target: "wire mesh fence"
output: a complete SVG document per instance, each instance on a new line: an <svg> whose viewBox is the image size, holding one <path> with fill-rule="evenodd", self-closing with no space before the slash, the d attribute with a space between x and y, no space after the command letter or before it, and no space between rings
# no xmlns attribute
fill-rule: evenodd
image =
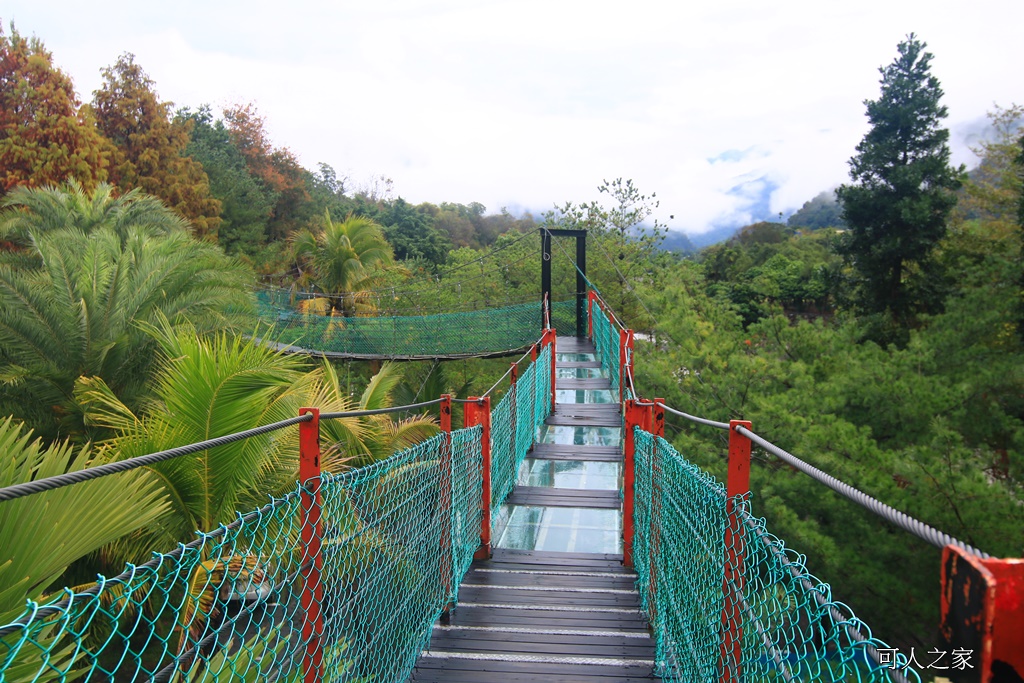
<svg viewBox="0 0 1024 683"><path fill-rule="evenodd" d="M6 683L44 681L300 681L311 665L317 664L324 681L385 682L406 680L431 632L431 625L446 606L455 600L457 588L479 543L482 488L480 426L436 436L370 466L310 480L286 496L152 560L78 593L67 589L43 605L30 604L20 618L0 628L0 679ZM300 538L305 516L299 499L317 495L322 502L320 554L309 557Z"/></svg>
<svg viewBox="0 0 1024 683"><path fill-rule="evenodd" d="M317 353L356 358L407 358L465 357L506 353L526 348L537 339L541 325L542 304L534 302L496 308L426 315L402 315L362 317L332 310L333 299L308 296L295 297L288 289L261 289L256 292L258 319L271 325L282 343ZM575 301L555 302L552 307L553 323L567 334L575 334Z"/></svg>
<svg viewBox="0 0 1024 683"><path fill-rule="evenodd" d="M539 352L535 361L521 374L491 412L491 455L492 515L496 527L500 518L499 509L516 485L518 471L534 443L537 430L551 414L551 345L544 345Z"/></svg>
<svg viewBox="0 0 1024 683"><path fill-rule="evenodd" d="M597 357L611 380L612 395L616 397L619 393L620 347L620 337L618 328L613 324L610 318L599 304L599 300L595 299L591 308L591 323L594 343L597 353Z"/></svg>
<svg viewBox="0 0 1024 683"><path fill-rule="evenodd" d="M906 658L871 635L870 629L832 596L830 587L807 572L801 557L766 530L765 521L751 515L749 496L727 497L725 487L680 455L666 440L636 428L636 480L634 561L642 603L655 633L658 671L667 680L796 681L920 681L920 674L907 664ZM885 651L892 659L884 660L878 651Z"/></svg>

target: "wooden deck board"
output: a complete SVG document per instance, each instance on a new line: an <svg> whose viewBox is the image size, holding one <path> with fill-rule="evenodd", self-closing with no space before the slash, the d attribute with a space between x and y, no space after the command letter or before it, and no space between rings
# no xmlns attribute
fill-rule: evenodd
<svg viewBox="0 0 1024 683"><path fill-rule="evenodd" d="M506 500L506 504L524 506L561 507L571 507L605 509L618 509L621 502L618 491L517 486Z"/></svg>
<svg viewBox="0 0 1024 683"><path fill-rule="evenodd" d="M543 460L578 461L619 462L623 460L621 449L616 446L600 446L565 444L536 444L528 457Z"/></svg>

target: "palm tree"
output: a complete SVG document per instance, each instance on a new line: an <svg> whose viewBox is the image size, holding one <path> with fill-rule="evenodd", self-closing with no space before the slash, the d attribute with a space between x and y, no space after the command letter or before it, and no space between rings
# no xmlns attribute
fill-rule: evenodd
<svg viewBox="0 0 1024 683"><path fill-rule="evenodd" d="M390 392L402 378L397 365L388 364L371 380L358 403L347 397L333 368L326 363L310 372L303 357L283 354L251 338L232 337L224 333L203 337L185 325L175 328L165 322L146 328L158 343L163 357L153 381L154 393L147 412L139 415L118 399L101 378L84 378L78 382L76 397L89 423L116 431L116 436L100 445L102 459L119 460L248 429L296 416L300 407L313 404L325 412L365 410L391 406ZM280 495L293 489L298 475L298 428L292 427L155 465L151 469L160 479L171 505L159 524L142 531L111 555L132 561L190 538L195 529L207 531L235 518L235 510L250 510L267 503L267 495ZM396 422L384 415L321 421L324 470L336 472L384 458L437 432L436 423L423 415Z"/></svg>
<svg viewBox="0 0 1024 683"><path fill-rule="evenodd" d="M154 340L139 327L163 317L177 325L187 320L198 332L205 333L250 324L244 315L252 303L247 288L252 276L243 265L223 255L217 247L194 240L143 196L125 195L133 201L109 200L99 188L89 204L81 190L61 193L51 189L12 192L18 203L5 210L0 221L20 249L15 262L0 263L0 415L15 415L35 428L45 438L81 431L80 415L73 396L74 383L80 376L98 376L129 405L137 405L155 352ZM140 218L144 213L155 217L137 222L129 216Z"/></svg>
<svg viewBox="0 0 1024 683"><path fill-rule="evenodd" d="M120 538L159 519L167 508L167 502L151 473L131 471L0 503L0 624L7 625L24 615L27 601L44 602L69 565ZM76 450L66 443L45 446L28 431L8 418L0 422L0 488L86 468L94 454L87 448ZM80 653L57 643L58 628L47 628L35 633L33 646L13 647L24 636L21 632L8 636L12 641L0 641L0 652L16 652L13 660L4 662L4 680L15 682L59 677L59 672L69 670Z"/></svg>
<svg viewBox="0 0 1024 683"><path fill-rule="evenodd" d="M332 222L329 212L325 212L325 229L317 234L306 229L292 235L293 253L298 264L302 283L312 282L332 299L330 309L348 318L372 304L361 293L382 283L385 268L394 263L393 250L386 240L381 226L369 218L350 215L342 222Z"/></svg>
<svg viewBox="0 0 1024 683"><path fill-rule="evenodd" d="M89 195L74 178L63 187L48 186L39 188L19 187L12 190L0 204L0 240L8 241L19 247L28 247L31 240L45 234L60 230L69 230L89 234L103 228L110 228L124 240L133 228L141 229L149 236L165 235L176 232L188 232L190 228L188 222L168 208L158 199L134 189L121 196L115 196L116 188L103 182Z"/></svg>

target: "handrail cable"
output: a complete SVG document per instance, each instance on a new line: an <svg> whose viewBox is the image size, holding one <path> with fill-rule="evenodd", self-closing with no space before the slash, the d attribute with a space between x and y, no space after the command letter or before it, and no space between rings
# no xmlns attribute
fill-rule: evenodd
<svg viewBox="0 0 1024 683"><path fill-rule="evenodd" d="M507 371L485 392L478 398L482 399L485 398L491 394L499 385L503 380L509 376L512 370L512 365L511 363ZM514 364L517 365L530 355L537 342L530 345L530 349L525 352Z"/></svg>
<svg viewBox="0 0 1024 683"><path fill-rule="evenodd" d="M953 545L967 552L987 560L990 555L888 505L826 473L784 450L744 427L737 425L735 430L777 457L843 496L915 536L941 549L947 545Z"/></svg>
<svg viewBox="0 0 1024 683"><path fill-rule="evenodd" d="M158 452L40 479L10 486L0 489L0 502L7 501L122 472L154 464L185 455L228 444L274 431L312 419L312 415L306 414L248 430Z"/></svg>
<svg viewBox="0 0 1024 683"><path fill-rule="evenodd" d="M911 534L939 548L949 545L953 545L972 554L988 559L990 555L960 540L885 504L869 495L813 466L742 426L737 424L735 431L749 439L777 457L843 496ZM710 420L685 413L672 408L661 402L642 402L638 405L646 406L659 405L668 412L682 417L690 421L726 430L730 430L730 424Z"/></svg>
<svg viewBox="0 0 1024 683"><path fill-rule="evenodd" d="M113 474L151 465L182 456L225 445L312 420L310 413L266 425L158 452L40 479L0 488L0 503ZM320 419L333 419L351 417L359 417L418 409L441 403L441 398L430 401L378 409L321 413Z"/></svg>

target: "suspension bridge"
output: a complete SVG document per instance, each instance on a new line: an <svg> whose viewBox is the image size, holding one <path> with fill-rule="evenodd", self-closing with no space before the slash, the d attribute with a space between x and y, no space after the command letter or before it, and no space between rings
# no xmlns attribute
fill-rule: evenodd
<svg viewBox="0 0 1024 683"><path fill-rule="evenodd" d="M1010 681L1024 671L1020 560L997 560L889 507L814 468L755 433L749 423L696 417L638 392L633 375L634 337L596 291L580 286L574 302L530 307L510 328L488 338L488 322L504 311L479 311L479 336L454 334L437 321L374 322L381 334L346 345L327 320L295 350L353 357L455 357L523 352L500 381L506 391L493 406L490 395L439 400L363 413L327 413L310 406L289 420L165 451L0 489L0 515L17 500L264 435L297 440L301 466L295 490L122 573L76 591L65 589L0 628L0 682L57 680L170 681L518 682L759 681L921 681L923 669L874 633L753 513L749 488L751 448L760 448L943 550L942 633L948 650L968 647L976 654L970 668L945 674L957 680ZM440 434L372 465L338 474L321 472L320 422L356 415L433 407L440 408ZM729 433L729 475L724 485L696 467L663 438L665 412ZM453 407L462 404L463 428L452 425ZM281 301L267 309L281 323ZM555 316L573 333L560 335ZM289 325L310 324L297 316Z"/></svg>

